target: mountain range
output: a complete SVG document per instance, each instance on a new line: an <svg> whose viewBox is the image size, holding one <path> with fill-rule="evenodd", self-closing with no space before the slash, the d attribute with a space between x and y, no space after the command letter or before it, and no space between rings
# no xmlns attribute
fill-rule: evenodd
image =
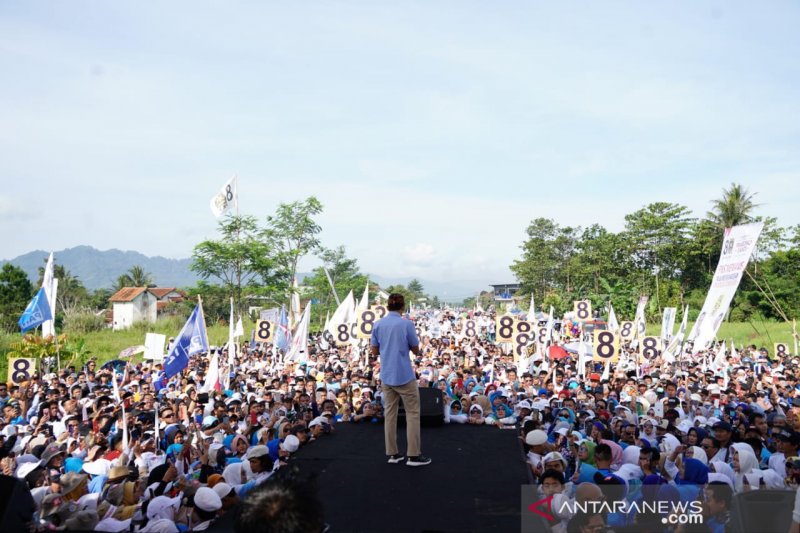
<svg viewBox="0 0 800 533"><path fill-rule="evenodd" d="M123 251L115 249L101 251L90 246L83 245L54 252L55 262L62 265L82 282L87 289L111 288L119 276L127 271L133 266L138 265L148 272L160 287L182 287L193 286L200 278L190 269L191 259L172 259L159 256L150 257L135 251ZM468 280L435 281L418 278L427 294L449 302L459 302L482 291L491 289L484 281ZM33 284L39 279L38 269L44 266L50 252L43 250L35 250L9 260L0 260L0 266L6 263L10 263L24 270ZM409 277L399 278L387 277L369 273L369 277L371 281L385 287L395 284L407 285L413 278ZM301 284L303 278L310 274L301 272L298 277Z"/></svg>

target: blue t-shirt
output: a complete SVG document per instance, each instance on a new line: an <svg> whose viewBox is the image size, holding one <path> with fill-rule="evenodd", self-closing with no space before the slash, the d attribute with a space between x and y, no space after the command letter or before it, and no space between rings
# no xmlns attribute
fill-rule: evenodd
<svg viewBox="0 0 800 533"><path fill-rule="evenodd" d="M404 385L416 379L409 355L410 349L419 345L414 325L410 320L403 319L397 311L388 312L384 318L375 323L371 338L371 345L379 348L381 365L380 376L382 383L392 386Z"/></svg>

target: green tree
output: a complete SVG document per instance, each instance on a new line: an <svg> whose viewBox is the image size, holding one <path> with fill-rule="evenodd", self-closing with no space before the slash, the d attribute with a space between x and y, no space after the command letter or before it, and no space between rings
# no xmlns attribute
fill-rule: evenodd
<svg viewBox="0 0 800 533"><path fill-rule="evenodd" d="M418 279L414 278L408 283L407 288L414 296L415 299L419 298L424 296L424 288L422 284Z"/></svg>
<svg viewBox="0 0 800 533"><path fill-rule="evenodd" d="M626 224L624 236L626 247L640 276L637 285L642 292L656 295L655 299L658 305L660 298L659 280L663 278L668 280L679 279L686 261L689 240L694 221L691 217L689 209L681 205L663 202L652 203L633 213L625 216Z"/></svg>
<svg viewBox="0 0 800 533"><path fill-rule="evenodd" d="M34 291L33 287L26 273L18 267L6 262L0 271L0 328L6 332L18 331L17 323L22 313L32 298Z"/></svg>
<svg viewBox="0 0 800 533"><path fill-rule="evenodd" d="M401 284L394 284L396 285L391 285L385 289L387 293L391 294L396 293L403 295L406 302L407 309L415 299L413 293L405 286Z"/></svg>
<svg viewBox="0 0 800 533"><path fill-rule="evenodd" d="M279 205L275 214L267 218L267 228L265 233L273 243L277 251L276 259L288 277L288 286L291 287L292 280L296 277L298 263L301 258L320 249L320 242L318 236L322 229L314 218L322 212L323 206L315 197L311 196L305 200Z"/></svg>
<svg viewBox="0 0 800 533"><path fill-rule="evenodd" d="M754 220L752 213L758 205L753 202L756 193L750 193L746 188L739 184L733 183L729 189L723 189L722 197L712 201L712 210L707 213L707 217L720 231L730 227L751 222Z"/></svg>
<svg viewBox="0 0 800 533"><path fill-rule="evenodd" d="M120 290L125 287L148 287L155 286L154 280L151 274L145 270L141 265L134 265L126 272L118 277L114 285L115 291Z"/></svg>
<svg viewBox="0 0 800 533"><path fill-rule="evenodd" d="M527 229L527 239L522 245L522 258L514 263L511 268L519 281L523 292L539 296L553 290L570 292L572 288L572 268L571 261L576 252L576 246L580 228L568 227L561 227L551 219L539 218L532 221Z"/></svg>
<svg viewBox="0 0 800 533"><path fill-rule="evenodd" d="M360 273L357 260L347 257L344 245L331 249L324 249L320 252L318 257L322 260L324 267L318 267L314 269L313 274L304 280L304 285L310 288L310 296L317 301L317 305L312 307L312 322L321 322L327 313L336 309L336 299L332 294L329 282L324 269L327 269L335 288L339 299L343 299L352 290L356 298L359 298L368 280L366 276ZM370 294L374 297L375 287L371 286Z"/></svg>
<svg viewBox="0 0 800 533"><path fill-rule="evenodd" d="M255 217L246 215L235 216L231 215L220 221L219 226L220 239L216 240L206 240L195 246L193 251L191 269L205 280L214 279L221 281L229 296L233 296L236 309L243 314L244 309L243 288L254 294L266 295L285 294L288 289L287 277L276 258L274 243L267 232L258 227Z"/></svg>
<svg viewBox="0 0 800 533"><path fill-rule="evenodd" d="M55 263L53 269L54 278L58 279L58 283L56 299L56 310L53 310L54 314L58 311L72 311L86 305L89 295L88 291L78 277L74 275L62 265ZM43 266L38 268L39 276L36 286L41 286L43 280L45 267Z"/></svg>

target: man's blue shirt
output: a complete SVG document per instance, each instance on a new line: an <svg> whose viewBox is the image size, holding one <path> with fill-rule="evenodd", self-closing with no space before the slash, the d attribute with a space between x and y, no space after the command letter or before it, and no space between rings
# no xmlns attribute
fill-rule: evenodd
<svg viewBox="0 0 800 533"><path fill-rule="evenodd" d="M398 312L392 311L374 325L370 344L379 348L381 365L380 374L381 382L391 386L399 386L408 383L416 378L409 356L410 349L420 344L417 337L415 327L411 321L403 319Z"/></svg>

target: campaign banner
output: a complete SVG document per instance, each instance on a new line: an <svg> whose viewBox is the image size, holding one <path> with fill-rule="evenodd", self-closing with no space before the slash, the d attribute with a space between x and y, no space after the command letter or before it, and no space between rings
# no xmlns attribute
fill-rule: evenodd
<svg viewBox="0 0 800 533"><path fill-rule="evenodd" d="M661 338L665 345L671 340L673 332L677 309L674 307L667 307L663 309L661 333Z"/></svg>
<svg viewBox="0 0 800 533"><path fill-rule="evenodd" d="M725 316L763 228L763 222L737 226L725 229L724 238L720 259L704 304L688 338L694 341L694 352L702 350L714 339L721 323Z"/></svg>

